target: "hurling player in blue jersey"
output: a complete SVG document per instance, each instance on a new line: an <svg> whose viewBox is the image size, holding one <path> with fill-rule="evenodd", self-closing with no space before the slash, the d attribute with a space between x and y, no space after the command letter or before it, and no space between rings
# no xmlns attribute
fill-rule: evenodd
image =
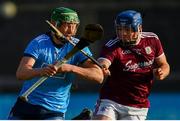
<svg viewBox="0 0 180 121"><path fill-rule="evenodd" d="M29 43L24 52L24 55L20 63L16 73L17 79L24 81L22 89L19 95L20 96L30 87L42 76L46 76L50 77L37 88L28 96L28 103L18 98L9 116L9 119L16 119L20 120L28 119L32 120L33 119L39 120L50 119L64 119L70 97L70 90L75 74L85 79L97 82L102 84L103 79L103 75L102 70L89 59L80 52L76 53L67 63L62 65L58 70L54 65L57 61L62 59L73 47L70 43L64 40L59 40L52 31L51 32L42 34L36 37ZM78 39L73 37L76 33L79 23L79 19L77 13L73 10L68 8L62 7L58 7L60 8L55 8L52 12L51 19L51 23L71 41L75 43L79 41ZM83 50L90 55L93 55L87 47Z"/></svg>

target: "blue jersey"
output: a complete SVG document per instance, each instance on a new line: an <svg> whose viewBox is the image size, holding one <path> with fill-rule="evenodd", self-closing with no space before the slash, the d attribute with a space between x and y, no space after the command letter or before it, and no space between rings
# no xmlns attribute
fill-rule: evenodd
<svg viewBox="0 0 180 121"><path fill-rule="evenodd" d="M67 109L68 103L69 105L70 91L71 86L74 78L74 74L72 73L59 73L55 75L51 77L50 77L46 80L28 96L29 101L28 102L32 104L39 105L40 105L50 110L65 113ZM33 57L36 61L33 67L34 68L39 68L49 65L47 64L52 64L56 62L57 60L61 60L68 52L72 50L73 46L69 43L67 43L61 47L57 47L53 42L50 36L45 34L42 34L31 41L27 47L24 52L24 56L28 56ZM77 52L73 57L69 59L67 63L71 64L76 65L86 60L88 58L81 53L82 52ZM20 93L21 96L23 93L38 80L39 80L39 76L30 80L28 80L24 82L23 87ZM87 47L82 50L92 56L92 54L88 48ZM73 38L72 39L73 42L76 43L80 40L79 39Z"/></svg>

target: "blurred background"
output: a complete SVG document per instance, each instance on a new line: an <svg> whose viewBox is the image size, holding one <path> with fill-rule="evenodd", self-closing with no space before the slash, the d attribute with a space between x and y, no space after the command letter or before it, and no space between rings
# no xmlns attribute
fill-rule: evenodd
<svg viewBox="0 0 180 121"><path fill-rule="evenodd" d="M103 26L105 33L103 40L90 45L90 47L96 59L98 57L101 47L105 41L114 36L114 20L116 16L120 11L128 9L133 9L142 13L143 17L143 31L152 31L158 35L162 43L169 63L171 67L171 74L165 81L156 81L150 96L151 103L151 107L149 111L148 119L152 120L155 119L160 120L167 119L171 120L180 119L180 113L178 109L180 108L180 63L179 65L180 59L180 48L178 47L180 43L179 39L180 31L179 33L180 23L180 0L105 0L107 1L99 0L93 0L89 1L79 0L11 0L0 0L0 54L1 55L0 64L0 119L6 119L10 110L13 105L20 90L22 83L16 80L15 75L16 70L25 48L29 41L34 37L49 30L48 26L45 22L49 17L53 8L61 6L69 7L75 10L79 13L80 20L80 24L77 37L80 37L85 25L91 23L98 23ZM74 84L72 90L72 97L67 115L67 119L69 119L76 115L85 107L93 109L95 103L98 96L99 85L79 79L77 79ZM79 102L83 102L80 105Z"/></svg>

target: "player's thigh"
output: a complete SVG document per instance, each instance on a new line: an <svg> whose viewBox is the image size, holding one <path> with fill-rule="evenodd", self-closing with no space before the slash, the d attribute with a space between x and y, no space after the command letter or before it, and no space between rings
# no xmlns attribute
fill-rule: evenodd
<svg viewBox="0 0 180 121"><path fill-rule="evenodd" d="M146 120L146 116L132 115L128 115L126 116L121 118L120 120Z"/></svg>
<svg viewBox="0 0 180 121"><path fill-rule="evenodd" d="M117 119L117 116L116 111L114 107L114 104L110 102L112 101L107 100L103 100L105 99L101 100L97 103L93 116L93 119L100 120L113 120Z"/></svg>
<svg viewBox="0 0 180 121"><path fill-rule="evenodd" d="M118 118L120 119L118 120L145 120L147 116L148 110L148 108L139 108L127 106L120 105L124 108L119 108L118 112L119 111L120 112L124 112L120 114Z"/></svg>

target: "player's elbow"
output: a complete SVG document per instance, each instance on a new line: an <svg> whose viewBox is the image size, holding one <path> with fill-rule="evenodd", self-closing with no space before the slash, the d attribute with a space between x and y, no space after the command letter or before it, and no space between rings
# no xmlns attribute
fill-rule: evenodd
<svg viewBox="0 0 180 121"><path fill-rule="evenodd" d="M104 79L103 76L101 78L100 76L97 80L98 83L101 84L102 84Z"/></svg>
<svg viewBox="0 0 180 121"><path fill-rule="evenodd" d="M18 71L16 73L16 79L20 81L21 80L25 80L29 78L23 73Z"/></svg>
<svg viewBox="0 0 180 121"><path fill-rule="evenodd" d="M103 80L103 78L99 77L97 77L91 80L99 84L102 84Z"/></svg>
<svg viewBox="0 0 180 121"><path fill-rule="evenodd" d="M100 69L98 74L97 72L97 77L96 81L100 84L102 84L104 79L104 76L102 70Z"/></svg>
<svg viewBox="0 0 180 121"><path fill-rule="evenodd" d="M22 75L21 73L17 71L16 74L16 79L19 80L23 80Z"/></svg>
<svg viewBox="0 0 180 121"><path fill-rule="evenodd" d="M18 71L16 73L16 79L19 80L24 80L24 75Z"/></svg>

